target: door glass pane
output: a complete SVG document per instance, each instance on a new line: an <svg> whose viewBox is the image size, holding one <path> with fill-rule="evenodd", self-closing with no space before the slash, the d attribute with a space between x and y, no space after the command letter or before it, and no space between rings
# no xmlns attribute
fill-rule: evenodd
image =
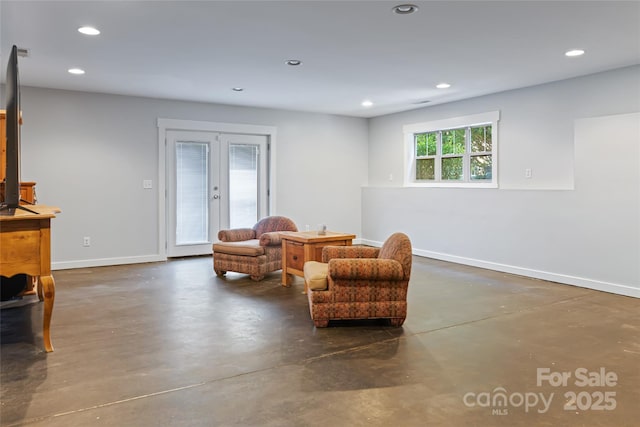
<svg viewBox="0 0 640 427"><path fill-rule="evenodd" d="M233 144L229 144L229 177L230 227L235 228L252 227L258 221L258 159L259 151L257 145Z"/></svg>
<svg viewBox="0 0 640 427"><path fill-rule="evenodd" d="M208 171L208 144L196 142L176 142L176 245L184 245L204 243L209 242L209 218L208 185L209 180Z"/></svg>

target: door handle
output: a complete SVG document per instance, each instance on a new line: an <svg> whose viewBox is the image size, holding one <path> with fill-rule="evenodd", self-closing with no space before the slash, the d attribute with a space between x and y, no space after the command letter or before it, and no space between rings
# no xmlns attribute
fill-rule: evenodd
<svg viewBox="0 0 640 427"><path fill-rule="evenodd" d="M215 200L219 199L221 197L217 194L216 194L211 197Z"/></svg>

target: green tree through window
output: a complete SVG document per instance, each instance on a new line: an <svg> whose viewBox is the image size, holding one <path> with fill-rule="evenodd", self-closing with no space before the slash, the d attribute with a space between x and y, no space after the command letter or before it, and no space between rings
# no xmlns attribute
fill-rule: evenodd
<svg viewBox="0 0 640 427"><path fill-rule="evenodd" d="M431 181L438 182L449 181L472 182L492 182L493 156L492 124L486 124L419 133L414 133L415 177L416 181Z"/></svg>

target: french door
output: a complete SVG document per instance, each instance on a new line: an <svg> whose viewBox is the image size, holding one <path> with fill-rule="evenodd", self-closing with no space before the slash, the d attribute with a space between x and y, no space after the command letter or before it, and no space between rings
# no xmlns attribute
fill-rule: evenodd
<svg viewBox="0 0 640 427"><path fill-rule="evenodd" d="M258 219L268 214L268 189L267 136L261 135L228 134L218 132L184 131L167 130L167 193L168 211L167 256L172 257L211 254L211 245L217 238L218 231L222 228L252 227Z"/></svg>

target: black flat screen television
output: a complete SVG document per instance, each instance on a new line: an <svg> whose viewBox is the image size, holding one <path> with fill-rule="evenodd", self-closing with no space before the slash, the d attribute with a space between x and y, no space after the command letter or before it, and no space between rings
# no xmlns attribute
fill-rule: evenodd
<svg viewBox="0 0 640 427"><path fill-rule="evenodd" d="M7 67L5 87L6 109L6 147L5 168L6 174L4 182L4 201L0 207L0 214L5 215L13 215L16 209L22 209L33 212L20 206L20 116L21 112L20 103L20 89L18 67L18 48L14 45L11 51Z"/></svg>

